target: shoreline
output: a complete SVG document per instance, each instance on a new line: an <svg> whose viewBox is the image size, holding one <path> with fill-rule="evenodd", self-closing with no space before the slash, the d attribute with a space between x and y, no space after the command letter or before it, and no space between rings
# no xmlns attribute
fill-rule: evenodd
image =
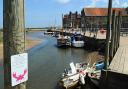
<svg viewBox="0 0 128 89"><path fill-rule="evenodd" d="M39 44L43 41L41 40L37 40L27 39L26 42L25 46L26 44L25 49L25 51L30 49ZM0 51L1 49L0 54L0 65L3 60L3 43L0 43Z"/></svg>
<svg viewBox="0 0 128 89"><path fill-rule="evenodd" d="M26 42L26 49L24 50L28 50L41 43L43 41L41 40L37 40L27 39Z"/></svg>

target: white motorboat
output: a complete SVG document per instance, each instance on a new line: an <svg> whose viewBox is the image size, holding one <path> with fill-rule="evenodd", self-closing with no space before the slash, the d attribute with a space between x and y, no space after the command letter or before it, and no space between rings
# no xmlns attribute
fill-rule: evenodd
<svg viewBox="0 0 128 89"><path fill-rule="evenodd" d="M73 40L72 42L72 46L74 47L81 48L79 47L84 47L84 41L79 41Z"/></svg>
<svg viewBox="0 0 128 89"><path fill-rule="evenodd" d="M83 70L87 68L85 67L87 67L85 63L84 64L82 63L78 63L77 62L76 67L72 61L70 64L71 70L66 70L65 68L65 73L62 74L62 78L59 83L60 85L61 86L67 89L75 87L79 84L80 80L82 84L85 84L84 77L85 79L86 71Z"/></svg>
<svg viewBox="0 0 128 89"><path fill-rule="evenodd" d="M81 34L75 34L71 37L72 41L71 43L73 47L78 47L76 48L84 47L84 42L83 38Z"/></svg>

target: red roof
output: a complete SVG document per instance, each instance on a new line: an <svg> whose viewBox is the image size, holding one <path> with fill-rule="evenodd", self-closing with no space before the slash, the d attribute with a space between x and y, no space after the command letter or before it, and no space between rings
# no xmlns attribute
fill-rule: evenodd
<svg viewBox="0 0 128 89"><path fill-rule="evenodd" d="M108 13L108 8L84 8L84 12L86 16L106 16ZM124 11L126 9L122 8L113 8L112 10L120 11Z"/></svg>

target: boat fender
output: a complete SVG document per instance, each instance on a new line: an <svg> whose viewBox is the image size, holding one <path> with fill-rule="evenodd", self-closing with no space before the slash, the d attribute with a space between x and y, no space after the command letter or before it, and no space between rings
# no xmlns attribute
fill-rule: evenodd
<svg viewBox="0 0 128 89"><path fill-rule="evenodd" d="M103 69L104 65L104 62L96 64L96 70L100 70Z"/></svg>

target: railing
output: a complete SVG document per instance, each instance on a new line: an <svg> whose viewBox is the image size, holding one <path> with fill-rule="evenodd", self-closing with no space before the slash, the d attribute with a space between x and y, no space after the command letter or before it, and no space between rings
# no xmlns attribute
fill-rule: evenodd
<svg viewBox="0 0 128 89"><path fill-rule="evenodd" d="M121 28L120 33L121 36L128 36L128 28Z"/></svg>

